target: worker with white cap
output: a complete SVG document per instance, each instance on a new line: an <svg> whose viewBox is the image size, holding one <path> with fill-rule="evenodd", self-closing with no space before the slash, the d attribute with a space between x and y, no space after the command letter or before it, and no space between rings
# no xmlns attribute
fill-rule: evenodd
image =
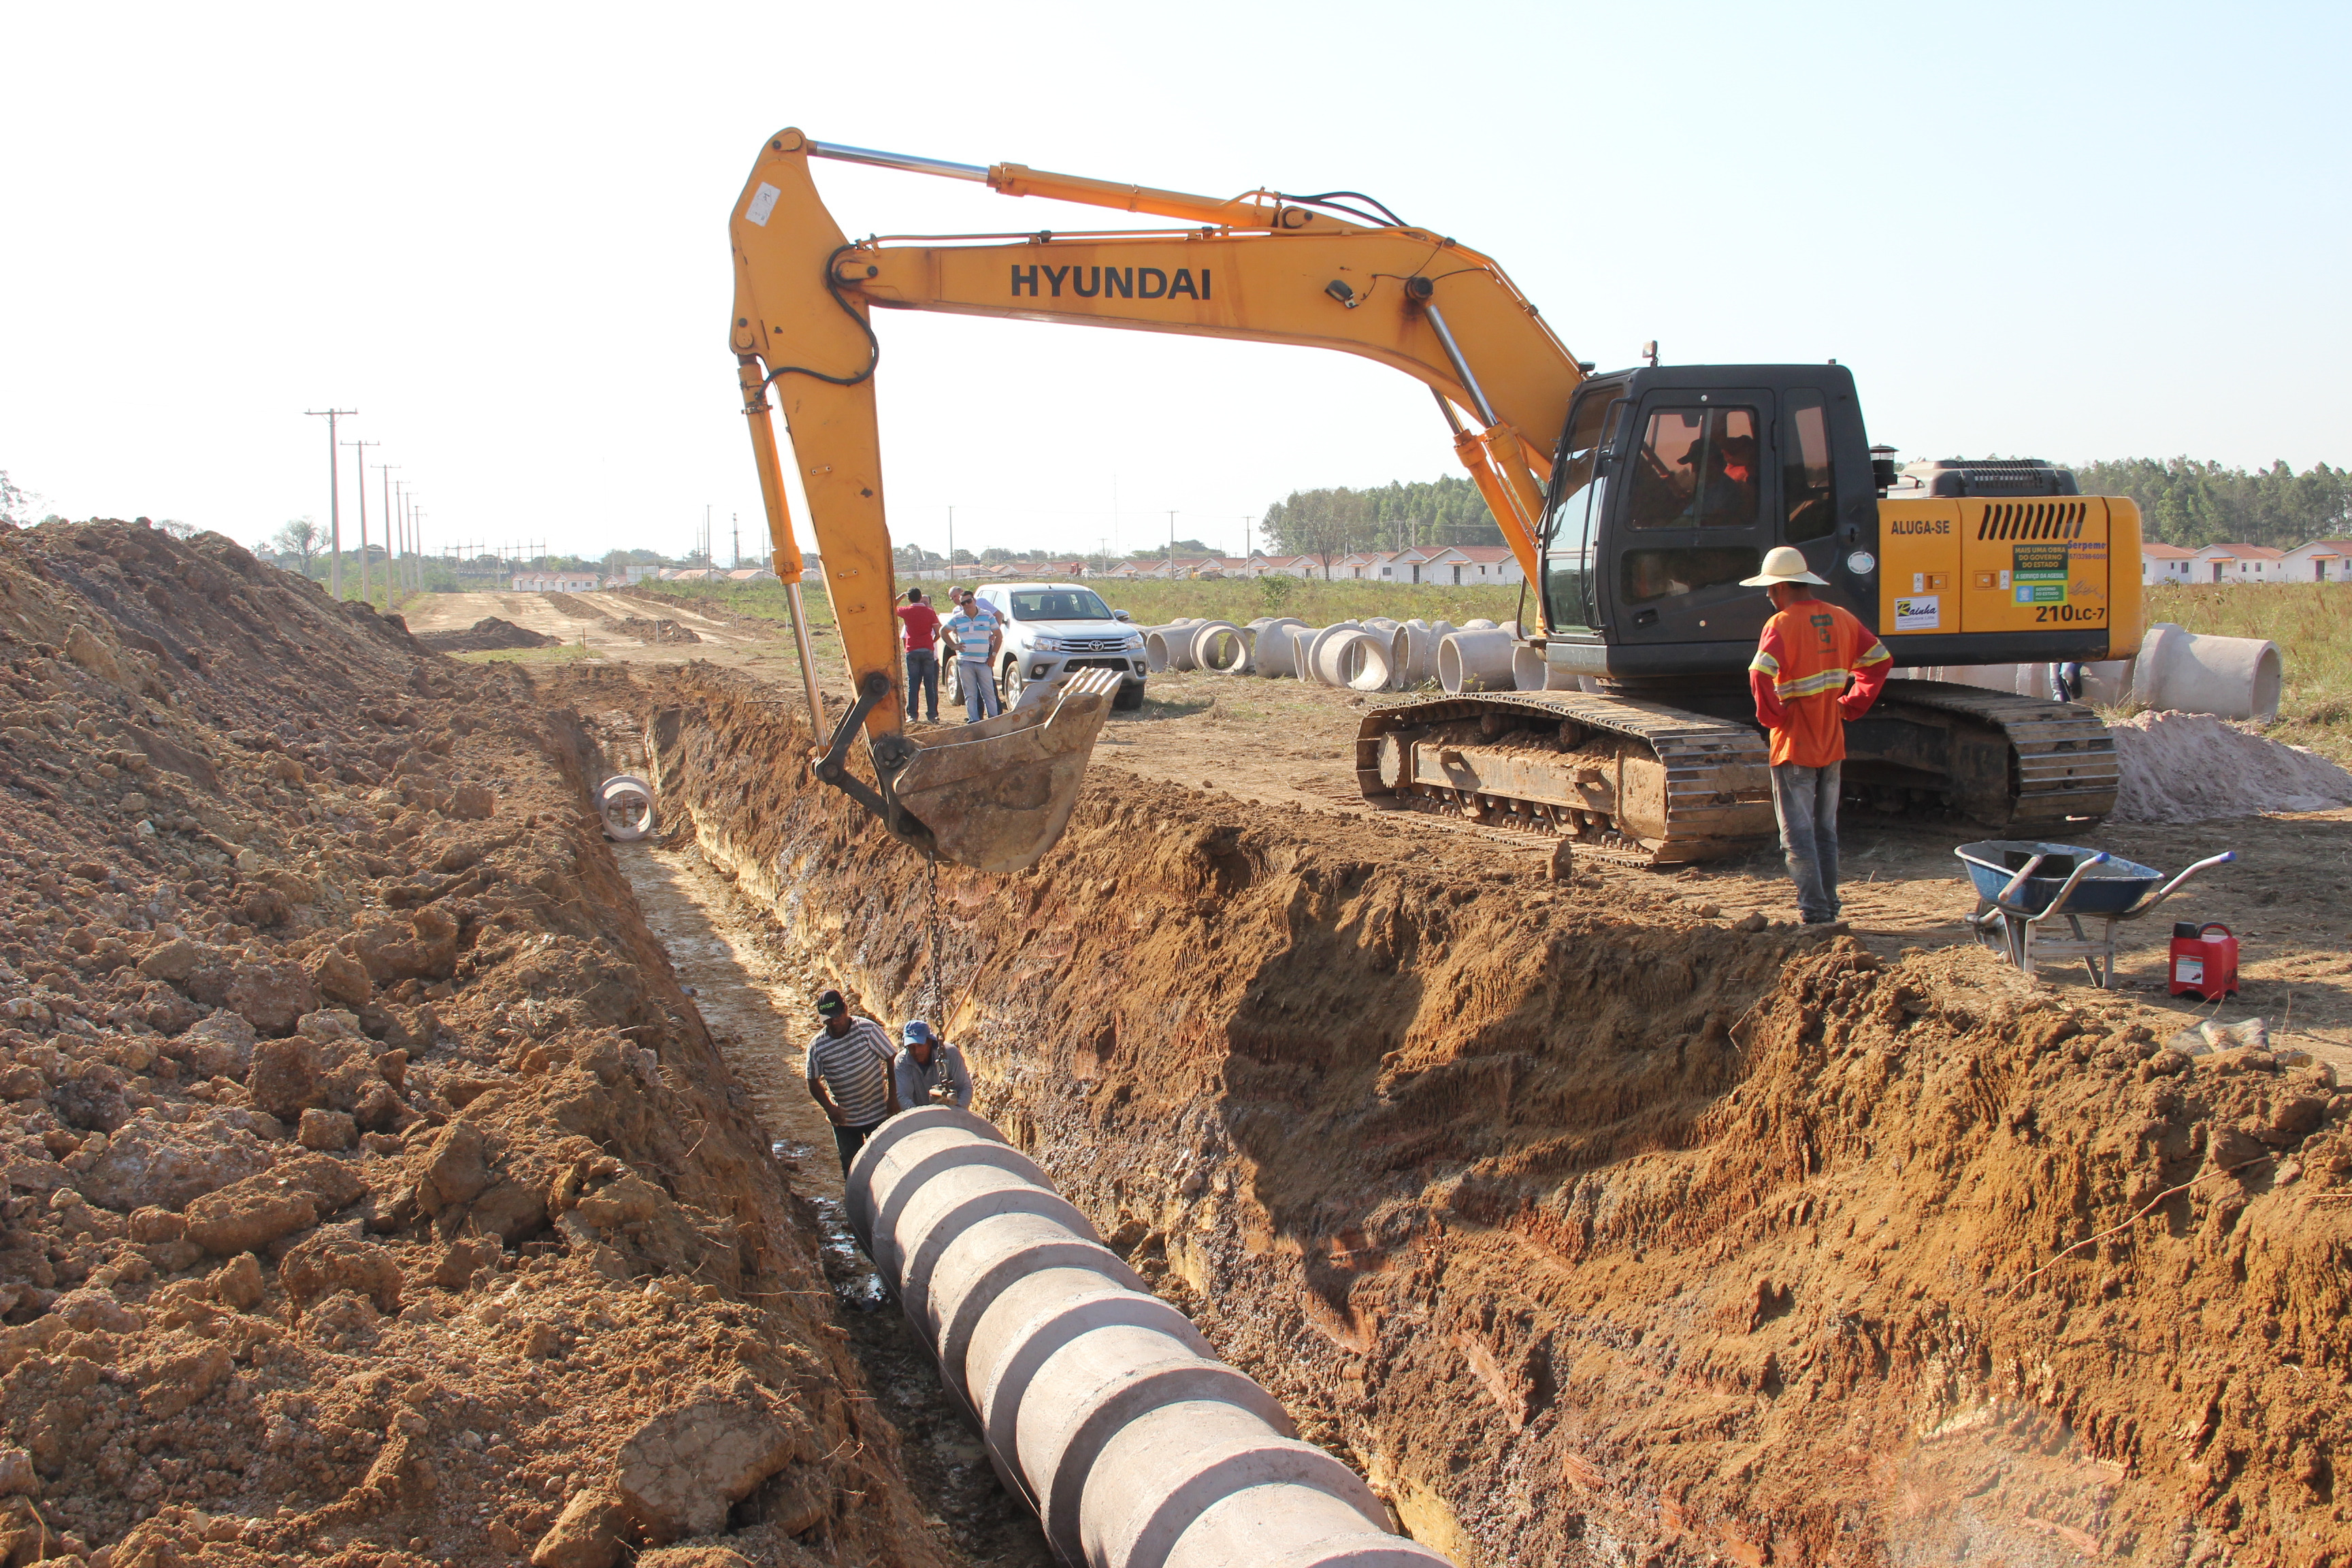
<svg viewBox="0 0 2352 1568"><path fill-rule="evenodd" d="M1892 670L1891 658L1879 639L1847 609L1813 596L1812 587L1827 585L1795 548L1781 546L1768 552L1760 574L1743 580L1742 586L1766 588L1774 606L1748 669L1759 720L1769 731L1772 793L1786 862L1796 887L1801 916L1806 924L1828 923L1839 919L1837 818L1845 744L1843 724L1868 712Z"/></svg>

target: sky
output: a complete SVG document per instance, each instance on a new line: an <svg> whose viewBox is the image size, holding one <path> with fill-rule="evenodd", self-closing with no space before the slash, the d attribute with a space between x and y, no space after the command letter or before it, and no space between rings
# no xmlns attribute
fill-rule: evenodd
<svg viewBox="0 0 2352 1568"><path fill-rule="evenodd" d="M61 515L173 518L255 543L297 516L330 517L327 409L364 449L371 527L385 478L414 487L426 543L688 551L709 509L719 559L758 557L762 514L726 336L731 291L727 222L754 156L774 130L968 163L1004 162L1201 193L1356 188L1500 261L1579 357L1621 367L1651 338L1674 363L1838 360L1854 370L1871 434L1910 458L2000 452L2065 459L2183 454L2242 465L2352 461L2347 140L2337 72L2352 38L2352 6L2324 5L1640 5L1224 4L811 5L5 6L0 26L0 469ZM1423 388L1382 366L1318 351L902 311L877 314L886 494L897 541L965 549L1136 550L1180 534L1228 551L1289 489L1458 473L1446 430ZM1102 226L1102 214L919 176L822 163L816 179L851 235ZM339 452L345 542L356 532L355 451Z"/></svg>

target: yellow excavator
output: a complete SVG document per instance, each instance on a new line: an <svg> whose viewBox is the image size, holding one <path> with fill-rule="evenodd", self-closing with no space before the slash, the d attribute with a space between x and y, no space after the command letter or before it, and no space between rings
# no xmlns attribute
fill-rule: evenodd
<svg viewBox="0 0 2352 1568"><path fill-rule="evenodd" d="M736 289L731 337L780 575L789 588L814 732L827 734L799 595L802 577L767 393L777 389L856 690L814 768L911 844L957 863L1003 871L1034 865L1064 829L1118 678L1098 670L1024 695L1022 708L928 745L908 737L875 410L876 308L934 310L1307 345L1373 358L1424 383L1513 552L1535 605L1519 647L1540 662L1546 690L1470 691L1382 707L1362 721L1355 765L1367 801L1570 837L1601 856L1644 866L1697 860L1750 849L1773 833L1765 754L1743 675L1769 605L1740 583L1775 545L1791 544L1907 668L2129 658L2142 637L2139 515L2128 499L2079 496L2070 472L2038 461L1895 464L1867 439L1851 374L1839 365L1645 365L1604 374L1576 360L1497 264L1359 193L1252 191L1225 200L1003 164L979 166L824 143L788 128L766 142L732 212ZM2118 783L2112 738L2089 708L1927 679L1897 679L1849 736L1848 795L1881 811L1959 815L1998 829L2027 830L2104 816ZM981 183L1007 196L1034 195L1180 222L1181 226L848 240L818 198L809 161L823 158ZM849 773L846 752L862 730L877 783Z"/></svg>

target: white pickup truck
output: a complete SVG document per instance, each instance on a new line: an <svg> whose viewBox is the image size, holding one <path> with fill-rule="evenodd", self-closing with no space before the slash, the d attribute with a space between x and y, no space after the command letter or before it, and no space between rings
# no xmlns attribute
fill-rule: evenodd
<svg viewBox="0 0 2352 1568"><path fill-rule="evenodd" d="M1018 704L1024 688L1033 682L1050 679L1068 670L1100 668L1119 671L1125 678L1113 707L1130 711L1142 706L1148 671L1142 634L1129 622L1124 613L1111 610L1093 589L1076 583L1015 583L982 586L975 596L992 609L1003 623L1004 634L995 672L1000 697L1007 711Z"/></svg>

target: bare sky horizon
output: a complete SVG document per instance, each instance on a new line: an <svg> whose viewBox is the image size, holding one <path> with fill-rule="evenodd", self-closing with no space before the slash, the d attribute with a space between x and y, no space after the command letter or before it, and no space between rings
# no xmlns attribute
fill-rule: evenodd
<svg viewBox="0 0 2352 1568"><path fill-rule="evenodd" d="M2340 299L2347 243L2336 73L2352 33L2346 7L1731 5L1500 5L1468 24L1421 5L1085 7L1083 26L1011 25L1001 8L916 4L875 16L803 5L643 9L413 5L390 14L279 6L12 7L0 27L12 68L0 106L0 468L63 514L173 517L255 543L297 515L328 519L326 405L421 496L427 547L545 540L558 551L687 550L709 506L722 558L735 517L755 553L761 513L727 346L729 212L761 141L787 123L824 140L1208 192L1355 187L1496 258L1581 357L1622 366L1653 337L1674 363L1836 360L1854 368L1872 434L1912 458L1999 452L2074 459L2181 454L2241 465L2345 463L2351 320ZM877 317L887 489L898 540L964 548L1139 549L1177 533L1237 552L1250 520L1291 489L1457 473L1444 427L1418 385L1375 364L1313 351L892 311ZM818 179L845 231L949 232L1098 226L1099 215L940 180L824 164ZM346 542L357 525L350 452L341 453Z"/></svg>

